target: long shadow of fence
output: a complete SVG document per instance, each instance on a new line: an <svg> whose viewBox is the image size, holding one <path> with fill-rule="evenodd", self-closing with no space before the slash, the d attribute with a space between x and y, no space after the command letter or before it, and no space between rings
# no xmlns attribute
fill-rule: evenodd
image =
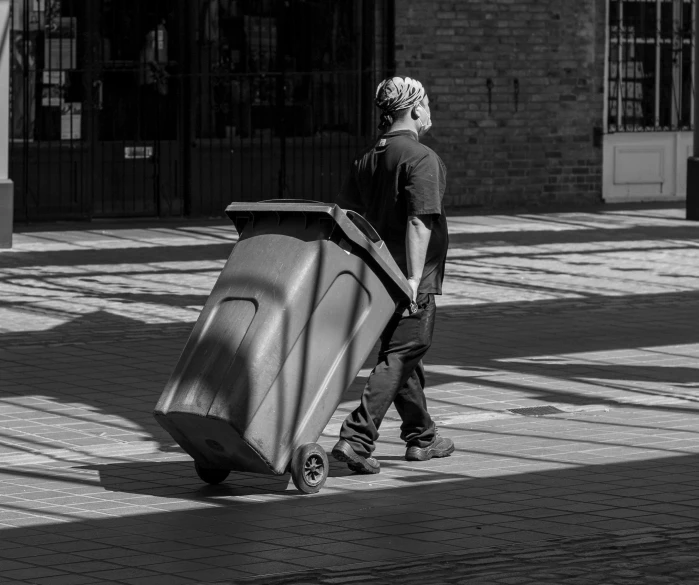
<svg viewBox="0 0 699 585"><path fill-rule="evenodd" d="M76 469L99 471L99 480L84 481L80 492L91 495L92 518L80 520L61 515L57 505L32 525L2 529L2 540L15 554L3 560L3 578L19 580L41 567L48 577L86 577L106 581L172 579L179 583L233 582L263 574L260 582L272 583L274 574L353 566L364 567L373 562L415 564L427 554L431 566L447 569L441 581L457 583L447 567L460 568L459 578L475 577L484 570L478 563L457 566L460 556L476 551L486 558L516 556L519 545L546 542L557 551L567 539L594 539L604 551L622 534L652 537L654 531L699 524L699 509L696 498L699 456L694 455L589 466L565 466L558 469L525 471L486 478L448 476L427 470L405 478L405 485L372 491L370 501L364 489L307 497L290 495L281 482L238 487L201 488L174 464L148 462L91 466ZM0 474L2 487L31 485L34 478L21 470L7 469ZM119 503L103 490L132 495L130 515L119 518ZM609 561L599 551L576 566L590 571ZM535 557L524 556L502 565L521 573ZM548 569L552 572L570 562L570 557L548 556ZM254 496L277 496L262 503L230 496ZM625 559L624 569L639 569L641 560ZM655 553L672 553L671 540ZM609 550L607 555L618 561L619 551ZM370 569L381 575L381 565ZM313 581L314 572L303 577ZM175 483L178 490L167 492Z"/></svg>
<svg viewBox="0 0 699 585"><path fill-rule="evenodd" d="M636 309L637 296L613 297L591 296L577 314L571 300L483 304L477 308L453 306L441 311L440 322L463 322L456 337L443 336L438 325L435 344L427 359L428 363L463 366L469 368L495 368L505 372L537 375L567 382L597 376L609 381L653 380L684 388L687 397L698 382L696 372L692 367L673 368L650 365L588 365L585 372L580 365L535 362L515 363L511 358L696 343L699 337L691 321L677 319L678 307L690 314L699 310L696 291L642 296L641 300L650 301L652 306ZM156 401L192 325L191 321L150 324L102 310L85 314L51 330L36 332L14 332L0 335L0 345L6 365L1 392L7 397L30 396L37 393L37 383L49 378L60 382L60 374L70 363L46 364L47 346L76 343L91 343L90 352L70 352L81 357L79 367L97 372L106 365L101 348L111 344L121 345L122 351L108 357L113 383L95 388L82 384L67 392L63 384L41 383L40 394L54 402L77 399L108 417L119 416L131 419L144 434L162 439L162 434L152 422L146 404ZM109 264L121 264L127 275L139 273L140 267L167 261L213 261L222 264L233 243L229 242L176 247L160 246L111 251L95 250L14 253L0 256L0 268L47 267L32 278L35 284L73 295L86 294L109 301L171 307L203 306L208 291L193 293L176 287L170 292L123 289L105 292L74 288L62 277L62 266L84 266L83 278L97 277L109 272ZM649 236L648 227L636 227L625 230L584 230L546 234L561 241L604 241L605 237L631 242ZM653 237L688 241L699 237L696 228L679 226L654 227ZM521 389L541 398L578 404L591 399L568 391L557 392L550 387L540 391L529 387ZM587 309L595 304L613 303L613 319ZM496 237L510 237L520 244L522 238L537 242L545 234L502 234ZM461 376L431 375L430 383L442 384L465 379ZM127 350L145 342L144 350L136 353L157 352L157 358L142 355L142 362ZM137 389L119 383L119 378L148 377ZM53 310L14 302L9 305L15 309L44 311L49 316ZM477 311L494 312L486 324L478 321ZM503 389L495 378L480 382L495 389ZM0 276L2 282L17 277L11 270ZM633 328L633 334L618 327L619 322ZM562 310L559 322L551 320L551 316ZM174 268L162 268L163 274L171 275ZM514 309L524 314L508 315L508 309ZM458 313L464 309L471 312L465 316ZM54 378L46 374L53 367ZM128 396L117 397L123 389ZM193 272L190 263L184 272ZM644 321L655 326L642 327ZM470 333L475 327L477 336Z"/></svg>

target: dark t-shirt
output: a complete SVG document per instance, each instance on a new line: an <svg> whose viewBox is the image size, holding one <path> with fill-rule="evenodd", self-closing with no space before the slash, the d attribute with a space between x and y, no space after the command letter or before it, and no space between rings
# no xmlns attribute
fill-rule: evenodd
<svg viewBox="0 0 699 585"><path fill-rule="evenodd" d="M418 141L416 134L406 129L384 134L375 145L361 153L353 162L336 201L341 208L355 211L364 215L385 242L398 265L407 277L406 237L408 216L431 215L433 219L431 236L429 241L423 273L418 292L423 293L441 294L448 243L448 232L443 200L446 184L446 169L440 157L432 150Z"/></svg>

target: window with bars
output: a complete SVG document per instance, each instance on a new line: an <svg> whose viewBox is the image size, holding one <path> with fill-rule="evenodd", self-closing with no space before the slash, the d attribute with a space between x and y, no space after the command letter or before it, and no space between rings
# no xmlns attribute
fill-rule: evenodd
<svg viewBox="0 0 699 585"><path fill-rule="evenodd" d="M693 0L609 0L609 24L608 92L607 127L609 132L679 131L692 129L694 121L694 94L693 75L694 63L693 36L695 12Z"/></svg>

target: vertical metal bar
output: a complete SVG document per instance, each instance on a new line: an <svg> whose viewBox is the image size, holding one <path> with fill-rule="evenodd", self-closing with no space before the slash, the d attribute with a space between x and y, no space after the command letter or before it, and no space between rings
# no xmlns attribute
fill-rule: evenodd
<svg viewBox="0 0 699 585"><path fill-rule="evenodd" d="M291 118L292 122L289 126L290 133L291 153L291 180L294 181L290 184L288 169L285 170L285 176L286 184L290 192L287 194L291 197L296 197L298 192L296 182L296 178L298 174L297 155L297 138L299 131L303 131L303 127L299 128L299 116L294 115L296 106L295 93L295 89L298 85L298 75L297 73L298 65L294 64L293 70L288 73L287 79L290 79L291 87L289 104L291 109ZM294 19L296 12L296 6L294 2L291 9L286 11L285 20L285 38L288 45L292 44L290 31L295 30ZM293 55L293 46L288 46L287 49ZM286 105L286 96L287 92L285 87L284 94L284 102Z"/></svg>
<svg viewBox="0 0 699 585"><path fill-rule="evenodd" d="M181 177L181 189L179 194L182 198L181 214L188 216L192 213L192 171L193 117L192 105L197 102L192 99L192 59L197 45L193 42L195 21L192 17L195 12L195 3L183 0L181 9L182 21L179 28L182 32L185 50L181 51L180 56L181 65L180 74L180 99L179 97L181 126L180 145L180 155L182 162L180 169Z"/></svg>
<svg viewBox="0 0 699 585"><path fill-rule="evenodd" d="M238 76L238 82L236 86L238 94L238 101L237 101L239 113L238 118L240 127L238 145L238 151L239 167L238 171L240 182L240 190L238 198L235 200L241 200L244 193L244 176L245 172L244 167L244 157L243 152L244 150L243 135L246 130L250 133L247 124L246 107L249 108L250 104L244 104L243 101L245 94L243 90L243 85L247 80L247 78L243 76Z"/></svg>
<svg viewBox="0 0 699 585"><path fill-rule="evenodd" d="M70 160L72 171L71 184L72 206L75 209L79 197L78 180L79 182L77 156L75 147L76 145L73 136L73 132L74 118L72 108L68 112L68 146L70 154ZM75 56L74 70L78 71L78 48L77 44L78 34L78 23L75 10L74 0L69 3L70 10L69 11L70 17L75 20L70 23L75 22L75 39L71 38L71 43L75 43L73 49Z"/></svg>
<svg viewBox="0 0 699 585"><path fill-rule="evenodd" d="M209 52L208 62L211 73L212 86L210 91L212 107L212 130L209 141L212 154L214 150L214 141L217 147L219 163L222 167L217 174L218 178L218 187L216 200L217 214L221 211L225 188L224 172L225 160L229 155L230 149L221 147L225 145L225 127L222 138L219 128L219 123L223 109L220 100L222 76L221 64L220 45L214 44L214 30L220 35L220 19L216 23L216 27L212 30L214 23L214 16L219 19L220 13L211 14L208 23L210 28L208 35L210 40L207 44ZM217 36L215 43L219 41Z"/></svg>
<svg viewBox="0 0 699 585"><path fill-rule="evenodd" d="M286 173L286 180L290 197L297 197L298 189L296 184L298 175L297 152L297 141L298 133L303 130L299 123L299 117L294 115L296 105L295 101L294 90L293 88L297 86L297 75L295 70L289 73L289 77L291 81L292 86L290 103L291 111L291 123L289 127L289 138L291 157L291 178L289 178L289 172Z"/></svg>
<svg viewBox="0 0 699 585"><path fill-rule="evenodd" d="M57 183L58 198L59 207L63 212L63 193L64 189L63 182L63 169L61 164L62 152L60 129L60 120L62 107L62 103L58 109L58 141L56 138L54 128L54 134L51 138L51 147L49 150L49 156L53 159L56 153L58 158L57 165L58 179ZM57 42L58 46L58 63L53 71L57 73L61 82L63 78L64 73L62 68L63 62L63 44L62 39ZM60 7L56 18L60 23ZM48 196L51 197L51 190L49 190ZM49 47L49 56L51 53L51 47Z"/></svg>
<svg viewBox="0 0 699 585"><path fill-rule="evenodd" d="M342 185L342 180L345 174L346 160L350 155L350 136L352 133L352 122L353 114L352 101L345 99L344 104L344 141L342 141L342 134L338 137L337 172L336 188L334 193L328 193L331 202ZM352 91L352 72L355 64L350 61L346 70L341 73L343 77L343 86L346 94ZM354 7L350 4L346 10L345 17L351 28L354 24ZM356 34L352 36L356 39Z"/></svg>
<svg viewBox="0 0 699 585"><path fill-rule="evenodd" d="M252 67L252 63L249 51L246 66L246 75L244 79L246 85L250 108L250 124L249 131L247 135L247 148L245 154L245 163L244 167L246 174L246 182L247 192L252 200L257 201L259 190L256 185L256 168L254 163L255 159L256 146L255 141L255 129L253 113L253 108L256 83L256 74L251 73ZM245 49L251 49L251 43ZM248 17L250 22L251 17Z"/></svg>
<svg viewBox="0 0 699 585"><path fill-rule="evenodd" d="M153 214L153 207L155 215L159 217L161 212L160 205L161 192L160 192L162 153L162 144L163 138L162 134L161 112L167 109L168 105L166 99L159 94L156 83L153 86L153 111L154 127L152 131L153 163L153 172L150 184L151 193L150 197L146 196L143 201L144 213L148 215ZM162 0L156 0L156 13L157 17L154 22L154 53L157 60L161 58L158 55L159 24L162 18L160 10ZM152 206L150 210L146 202L149 201Z"/></svg>
<svg viewBox="0 0 699 585"><path fill-rule="evenodd" d="M322 193L324 189L325 178L324 159L324 133L325 124L324 124L326 112L325 111L325 104L326 102L323 96L325 95L324 80L324 74L321 68L320 75L321 99L321 115L320 138L320 146L319 155L320 161L319 165L321 174L319 178L320 192ZM315 199L316 195L314 191L313 198Z"/></svg>
<svg viewBox="0 0 699 585"><path fill-rule="evenodd" d="M147 190L143 202L143 210L145 214L150 215L151 213L148 202L154 207L155 215L160 217L160 195L159 191L160 173L161 144L160 127L161 107L166 107L165 101L161 99L157 90L157 85L153 85L152 99L153 105L152 109L153 123L152 134L153 162L152 175L150 183L150 198ZM160 21L159 14L160 0L156 0L156 17L153 22L153 39L155 60L160 61L158 46L159 25ZM143 165L144 173L144 179L147 174L145 165Z"/></svg>
<svg viewBox="0 0 699 585"><path fill-rule="evenodd" d="M232 93L233 84L232 69L232 62L229 59L225 60L228 69L222 72L225 90L224 95L227 102L224 109L225 116L224 129L224 134L230 136L228 147L225 152L225 156L228 162L229 175L227 185L227 192L222 194L223 204L219 205L221 211L223 210L226 199L230 202L230 196L235 178L235 171L233 162L235 134L239 131L239 122L236 126L236 133L233 132L233 105L234 101ZM219 21L218 34L218 42L220 48L222 45L222 30L221 21ZM218 9L219 15L222 15L223 8L221 4L221 0L217 0L219 4Z"/></svg>
<svg viewBox="0 0 699 585"><path fill-rule="evenodd" d="M85 204L84 204L86 173L87 166L85 161L86 157L86 152L84 146L83 124L84 116L84 104L82 104L81 109L78 127L79 127L79 137L76 142L75 146L80 149L79 161L80 161L78 176L78 180L80 185L79 198L79 211L81 216L85 216ZM85 75L85 62L86 58L85 53L85 44L83 44L83 50L82 54L78 53L80 47L77 43L76 38L76 67L78 67L77 58L82 57L82 61L79 67L80 79ZM76 14L76 32L77 38L81 38L80 31L81 25L83 29L83 39L88 38L84 33L85 24ZM84 17L84 12L81 11L79 16ZM71 118L71 127L73 122L73 118Z"/></svg>
<svg viewBox="0 0 699 585"><path fill-rule="evenodd" d="M29 117L31 105L29 99L29 77L33 76L34 89L35 93L34 98L36 104L36 94L38 87L36 76L37 74L36 68L31 71L28 69L29 61L29 44L26 38L23 44L23 75L24 93L23 97L24 103L23 153L24 157L23 171L24 175L24 185L25 215L27 223L29 222L29 197L30 193L29 184L29 142L30 138L29 125ZM24 13L24 31L28 31L29 27L29 14L26 10ZM36 121L37 117L35 111L34 120L34 132L36 135ZM41 175L41 170L39 167L37 175ZM36 52L36 43L33 48ZM36 67L36 54L34 62Z"/></svg>
<svg viewBox="0 0 699 585"><path fill-rule="evenodd" d="M638 8L641 10L639 22L639 29L634 36L634 60L643 64L643 75L646 76L645 65L645 60L647 44L647 24L646 19L647 7L647 3L643 2ZM636 79L633 85L633 94L634 108L637 108L640 116L636 121L636 126L637 130L642 130L646 126L645 121L645 110L643 100L643 78ZM643 38L640 44L640 49L641 53L639 53L639 38Z"/></svg>
<svg viewBox="0 0 699 585"><path fill-rule="evenodd" d="M690 41L692 49L691 52L691 75L692 77L690 87L691 87L690 104L690 126L694 129L695 121L695 104L696 84L696 69L697 65L696 52L696 19L697 17L696 2L693 2L691 6L691 26Z"/></svg>
<svg viewBox="0 0 699 585"><path fill-rule="evenodd" d="M296 197L295 181L297 173L296 156L296 137L298 133L299 124L302 114L296 114L295 88L297 84L296 72L298 67L298 63L289 62L290 68L286 68L286 60L283 65L284 81L283 85L284 121L282 150L284 159L284 187L287 198ZM282 8L284 49L285 58L294 54L293 34L294 24L293 20L297 9L296 2L292 1L286 4L286 9Z"/></svg>
<svg viewBox="0 0 699 585"><path fill-rule="evenodd" d="M611 8L610 4L611 0L605 1L605 14L604 21L605 25L604 48L604 71L603 78L604 82L603 121L603 134L608 134L610 130L610 86L611 66L610 62L611 58Z"/></svg>
<svg viewBox="0 0 699 585"><path fill-rule="evenodd" d="M329 72L333 98L330 110L329 152L328 153L328 171L327 175L328 183L328 187L321 192L319 199L324 199L324 194L330 192L332 187L333 169L333 157L334 139L339 127L339 114L340 110L339 97L339 75L336 68L333 72L333 67L337 67L334 59L332 59ZM333 43L338 37L338 21L340 17L339 11L341 7L339 3L330 3L333 11L332 17L333 23Z"/></svg>
<svg viewBox="0 0 699 585"><path fill-rule="evenodd" d="M636 82L636 67L634 62L630 60L630 54L633 49L632 39L636 32L635 27L631 24L633 14L629 15L625 14L623 22L622 44L621 50L623 62L623 73L628 81L624 81L621 87L621 98L623 103L622 114L624 121L625 130L635 130L633 115L635 111L634 105L630 98L632 94L629 89Z"/></svg>
<svg viewBox="0 0 699 585"><path fill-rule="evenodd" d="M197 11L196 34L195 42L196 46L197 62L196 76L193 81L194 91L192 104L196 104L197 113L196 118L196 130L194 138L197 142L197 154L198 162L199 184L197 202L200 212L204 212L204 192L212 192L210 164L211 166L213 157L204 157L202 153L202 147L205 143L205 139L204 130L207 126L204 122L204 116L207 112L208 104L204 102L204 99L210 100L210 97L203 97L202 87L204 82L204 78L202 62L204 59L202 52L203 32L201 22L201 11Z"/></svg>
<svg viewBox="0 0 699 585"><path fill-rule="evenodd" d="M279 134L280 153L278 177L277 195L280 199L284 197L286 188L286 140L285 131L286 117L285 80L285 61L286 39L284 27L285 19L287 15L284 10L285 2L279 2L274 13L277 18L271 22L276 22L276 57L275 61L277 72L277 76L275 80L275 96L276 110L275 120ZM271 25L270 27L270 37L272 36Z"/></svg>
<svg viewBox="0 0 699 585"><path fill-rule="evenodd" d="M100 183L101 214L112 213L115 206L115 200L119 195L120 185L107 180L108 176L106 171L107 158L111 157L111 171L116 172L121 165L122 182L124 178L124 158L118 164L114 157L114 149L117 145L117 141L112 138L112 144L107 143L105 134L102 130L103 121L106 120L102 109L98 107L96 111L94 139L93 147L99 154L101 164ZM98 75L100 76L99 83L104 84L105 80L105 73L104 64L100 62ZM93 20L96 38L99 38L98 25L99 20L96 6L95 13ZM111 14L112 30L116 30L116 15L113 8ZM106 191L106 184L112 185L108 195ZM136 115L138 120L140 109L136 106ZM115 41L115 49L117 44Z"/></svg>
<svg viewBox="0 0 699 585"><path fill-rule="evenodd" d="M346 100L344 96L344 88L345 74L343 69L334 64L336 70L333 76L336 97L335 101L336 105L334 114L337 118L334 122L335 131L334 142L336 151L330 171L331 183L331 187L326 193L322 194L321 200L326 201L328 197L332 198L333 192L336 188L336 182L340 172L339 167L341 163L342 151L342 129L345 116ZM337 3L334 8L339 12L335 16L335 21L338 28L342 25L346 3Z"/></svg>
<svg viewBox="0 0 699 585"><path fill-rule="evenodd" d="M263 145L264 141L264 133L260 131L257 133L260 138L259 143L259 178L261 190L264 188L263 177L264 179L264 149ZM258 24L257 30L258 56L258 65L262 65L262 16L258 15L256 16ZM262 107L264 92L263 82L264 80L264 74L258 74L258 88L260 100L260 104Z"/></svg>
<svg viewBox="0 0 699 585"><path fill-rule="evenodd" d="M622 71L623 64L622 51L623 47L622 42L623 34L622 36L623 16L623 0L617 0L618 5L617 38L617 129L622 131L622 85L624 77Z"/></svg>
<svg viewBox="0 0 699 585"><path fill-rule="evenodd" d="M22 142L22 173L25 222L29 223L29 190L28 186L29 172L29 142L30 138L29 121L30 106L28 93L30 85L29 79L32 72L28 69L29 57L29 43L26 37L29 26L29 15L27 10L23 12L22 28L20 32L23 42L20 48L15 45L17 32L14 28L15 17L13 12L18 8L14 5L15 0L11 0L7 9L7 21L3 24L6 28L0 43L0 50L9 50L9 54L6 58L8 64L14 62L14 56L17 50L21 50L22 76L22 122L21 137L16 136L14 130L18 113L14 107L16 100L17 89L14 83L15 79L12 75L11 66L8 66L7 72L9 83L8 109L9 113L8 143L0 145L0 168L0 176L5 177L15 176L12 170L14 160L12 144L14 139L20 138ZM19 190L15 184L15 200ZM2 150L7 146L7 151Z"/></svg>
<svg viewBox="0 0 699 585"><path fill-rule="evenodd" d="M100 125L102 117L102 112L94 104L94 83L90 89L90 94L94 109L94 114L91 120L93 124L93 131L91 135L92 142L90 147L93 154L98 156L100 161L99 188L100 210L103 215L106 211L107 203L105 197L105 161L107 150L107 146L100 142L101 137L101 132ZM96 42L98 37L97 24L98 21L94 14L97 12L97 6L92 8L93 12L93 16L90 20L90 24L94 41ZM95 76L100 75L99 83L104 83L104 72L102 67L98 69L94 59L92 61ZM112 26L114 26L114 15L112 11ZM113 171L117 166L113 163ZM112 194L117 190L113 187ZM94 3L86 3L91 6Z"/></svg>
<svg viewBox="0 0 699 585"><path fill-rule="evenodd" d="M62 117L65 104L65 90L64 90L58 110L57 135L57 145L59 173L61 204L65 205L64 209L67 214L71 213L70 196L70 184L72 177L72 166L70 158L70 152L66 153L62 132ZM61 55L59 66L61 80L65 80L67 85L67 76L68 70L64 69L65 65L64 58L66 58L64 52L65 46L62 38L59 42L59 51ZM59 12L59 22L58 26L60 31L61 25L62 12ZM67 58L70 62L71 52L69 48ZM72 45L72 39L68 39L67 46Z"/></svg>
<svg viewBox="0 0 699 585"><path fill-rule="evenodd" d="M382 76L387 77L395 74L396 67L395 52L395 21L396 7L395 9L396 0L386 0L386 11L384 28L386 36L386 58L385 69Z"/></svg>
<svg viewBox="0 0 699 585"><path fill-rule="evenodd" d="M270 144L269 145L269 152L271 164L270 169L271 189L274 190L275 183L274 180L274 159L274 148L276 144L276 133L278 130L279 116L280 112L278 104L277 93L277 84L279 83L278 72L276 65L275 59L279 54L278 46L273 46L272 40L273 36L273 28L272 24L274 23L274 31L278 31L279 26L275 17L277 13L277 7L280 3L280 0L273 1L273 7L268 15L267 39L269 55L269 65L268 70L274 68L271 73L272 77L269 84L274 86L274 91L269 100L272 105L274 113L272 116L272 131L268 132Z"/></svg>
<svg viewBox="0 0 699 585"><path fill-rule="evenodd" d="M148 134L147 130L150 125L147 108L148 101L148 88L146 84L138 84L138 99L137 110L140 112L138 117L140 122L137 131L137 147L145 148L147 144ZM139 164L143 164L143 171L141 174L141 190L145 194L147 187L147 182L146 178L148 161L144 159L140 163L138 158L134 158L130 164L132 171L131 175L132 179L131 197L132 213L135 213L135 199L137 191L137 169ZM139 2L136 14L138 23L144 23L146 19L144 14L143 7ZM126 138L125 134L122 139L122 153L125 146ZM148 35L150 31L146 26L146 39L148 39ZM126 206L126 198L124 195L124 206ZM142 38L140 42L145 42ZM126 165L126 160L122 159Z"/></svg>
<svg viewBox="0 0 699 585"><path fill-rule="evenodd" d="M697 107L699 75L699 0L694 0L694 28L693 32L694 54L694 66L693 73L694 97L693 101L694 107L693 111L697 112ZM693 146L693 153L694 157L699 157L699 125L694 119Z"/></svg>
<svg viewBox="0 0 699 585"><path fill-rule="evenodd" d="M681 60L679 57L681 49L681 39L678 41L681 22L680 18L681 14L681 0L679 6L677 1L672 2L672 29L671 33L672 61L671 113L671 123L673 130L679 126L680 112L678 101L681 92L679 88L681 81Z"/></svg>
<svg viewBox="0 0 699 585"><path fill-rule="evenodd" d="M354 24L357 30L355 51L356 67L356 85L357 89L356 102L356 112L357 118L355 128L355 135L360 137L362 125L362 111L363 107L362 94L367 90L363 86L363 80L364 74L362 68L362 49L364 42L364 28L362 25L362 10L363 0L355 0L354 5Z"/></svg>
<svg viewBox="0 0 699 585"><path fill-rule="evenodd" d="M75 210L76 186L76 164L72 138L72 114L66 111L69 109L64 95L64 107L60 110L59 123L59 136L61 149L64 154L61 158L60 163L68 174L67 183L68 190L66 194L67 206L72 215ZM76 39L71 37L68 45L69 57L69 68L62 72L66 80L66 86L69 82L68 75L70 70L77 70L77 30L76 32ZM64 138L63 129L63 116L67 112L69 120L67 138ZM67 3L69 18L74 16L72 0Z"/></svg>
<svg viewBox="0 0 699 585"><path fill-rule="evenodd" d="M138 141L136 146L144 148L147 146L148 132L151 122L148 115L148 93L149 89L147 85L143 84L138 86L139 101L137 106L140 122L137 132ZM141 191L145 195L147 187L147 182L146 178L148 161L144 158L140 163L138 158L134 158L130 164L132 168L132 175L131 203L133 207L132 212L135 212L136 194L137 192L136 183L138 179L137 174L138 165L140 164L144 167L141 176ZM137 22L142 23L146 22L146 17L144 8L140 2L137 9ZM146 40L151 29L146 26ZM122 151L125 145L126 135L123 136ZM124 197L124 203L126 203L126 197ZM142 38L140 42L145 42ZM148 26L152 26L149 22Z"/></svg>
<svg viewBox="0 0 699 585"><path fill-rule="evenodd" d="M655 100L654 109L654 125L657 130L660 126L660 103L661 81L661 20L662 16L661 5L661 0L656 0L656 24L655 51L655 85L654 96Z"/></svg>
<svg viewBox="0 0 699 585"><path fill-rule="evenodd" d="M320 127L319 123L315 121L320 119L319 111L317 113L317 105L315 101L316 95L316 80L317 74L313 71L310 75L311 83L311 93L313 102L314 120L314 131L310 139L311 149L311 176L310 197L315 192L316 176L317 172L316 161L316 134L315 129Z"/></svg>
<svg viewBox="0 0 699 585"><path fill-rule="evenodd" d="M41 176L47 176L52 170L44 166L44 160L45 158L42 146L43 140L45 136L45 125L43 124L37 129L36 136L36 146L35 150L36 156L36 167L41 170ZM36 181L36 196L34 200L37 207L37 213L40 213L41 207L40 203L41 199L41 187L42 181L39 175ZM42 104L41 95L39 97L36 114L35 123L38 127L39 118L39 104ZM35 80L37 93L39 93L39 78ZM37 74L38 72L38 54L35 54L35 63L37 63ZM34 49L38 52L38 44ZM31 192L28 188L27 196Z"/></svg>
<svg viewBox="0 0 699 585"><path fill-rule="evenodd" d="M300 155L301 163L300 184L303 198L307 198L306 189L307 191L306 174L306 159L307 137L306 133L304 132L301 138L301 153ZM312 93L310 93L310 123L311 125L310 132L311 138L313 135L314 115L315 117L313 99ZM304 72L303 76L299 78L302 79L305 77L311 88L310 76Z"/></svg>
<svg viewBox="0 0 699 585"><path fill-rule="evenodd" d="M688 107L685 97L685 78L692 71L688 69L689 64L686 60L685 41L686 31L686 27L692 23L687 20L687 15L685 12L685 6L686 0L680 0L679 5L679 11L680 27L678 30L678 59L680 67L679 90L678 104L679 110L679 122L677 130L681 130L686 125L686 118L688 111Z"/></svg>

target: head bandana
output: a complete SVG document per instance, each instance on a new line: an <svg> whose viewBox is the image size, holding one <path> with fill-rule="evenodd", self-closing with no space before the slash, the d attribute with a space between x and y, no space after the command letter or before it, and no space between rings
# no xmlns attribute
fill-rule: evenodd
<svg viewBox="0 0 699 585"><path fill-rule="evenodd" d="M420 82L409 77L393 77L388 78L381 82L377 88L375 102L377 106L382 111L380 128L390 127L394 120L393 114L404 109L413 107L421 103L425 96L425 90Z"/></svg>

